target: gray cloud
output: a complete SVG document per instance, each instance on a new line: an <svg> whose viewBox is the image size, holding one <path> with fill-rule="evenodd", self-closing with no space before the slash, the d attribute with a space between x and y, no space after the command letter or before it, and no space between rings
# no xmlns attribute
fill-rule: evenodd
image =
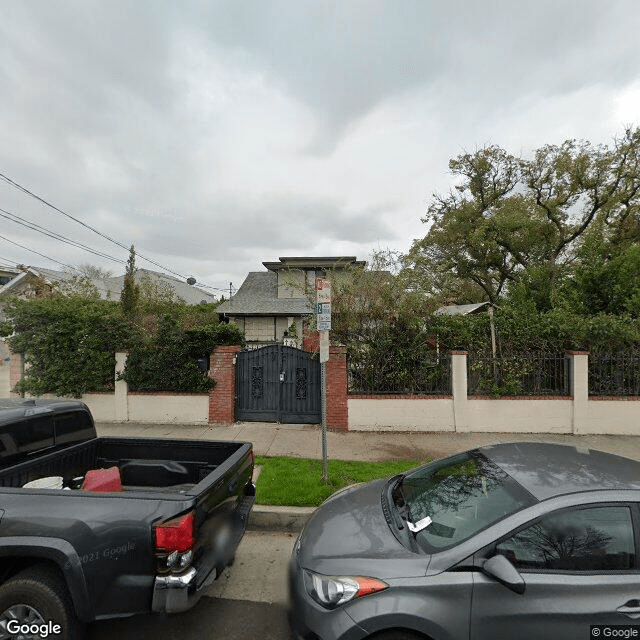
<svg viewBox="0 0 640 640"><path fill-rule="evenodd" d="M0 0L3 18L0 24L0 170L70 213L175 270L209 278L215 284L242 280L245 272L276 256L342 249L362 255L378 245L405 248L423 229L419 222L430 193L448 187L447 159L484 143L510 144L514 153L567 136L606 142L626 124L614 112L616 98L626 89L630 102L624 114L634 113L633 87L640 91L640 48L635 35L640 29L636 0L570 0L522 4L511 0L431 2L419 0L198 1L140 0ZM125 260L127 253L0 183L0 205ZM89 255L3 222L3 234L64 262L101 262ZM41 259L0 241L0 257L35 263Z"/></svg>

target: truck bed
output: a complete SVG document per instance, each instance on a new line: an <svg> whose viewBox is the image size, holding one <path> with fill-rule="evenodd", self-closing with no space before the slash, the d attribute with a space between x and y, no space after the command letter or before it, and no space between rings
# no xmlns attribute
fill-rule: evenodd
<svg viewBox="0 0 640 640"><path fill-rule="evenodd" d="M73 445L63 450L43 455L0 470L0 487L22 488L27 482L50 476L62 476L64 487L74 487L74 479L83 477L88 470L118 466L122 477L123 490L148 491L159 489L184 494L198 493L197 485L222 464L230 462L230 458L242 448L245 443L233 442L209 442L171 439L170 440L102 437Z"/></svg>

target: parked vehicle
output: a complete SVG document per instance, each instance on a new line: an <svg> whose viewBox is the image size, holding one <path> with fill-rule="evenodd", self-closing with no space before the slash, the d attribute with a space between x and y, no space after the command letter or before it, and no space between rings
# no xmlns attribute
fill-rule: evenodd
<svg viewBox="0 0 640 640"><path fill-rule="evenodd" d="M553 444L519 443L484 447L429 464L414 471L345 490L331 497L314 513L294 546L290 564L291 624L296 638L331 640L371 638L388 640L468 638L472 640L567 640L594 637L591 626L629 625L640 620L640 462L600 452Z"/></svg>
<svg viewBox="0 0 640 640"><path fill-rule="evenodd" d="M148 612L179 612L193 606L205 588L233 561L235 550L243 534L256 491L252 482L253 452L251 443L164 439L97 437L91 414L85 404L75 401L1 400L0 409L0 638L19 636L13 630L41 630L58 639L80 638L83 622Z"/></svg>

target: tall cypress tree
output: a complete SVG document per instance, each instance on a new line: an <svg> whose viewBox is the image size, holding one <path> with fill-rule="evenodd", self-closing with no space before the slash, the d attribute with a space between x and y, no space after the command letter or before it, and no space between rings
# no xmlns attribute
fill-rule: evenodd
<svg viewBox="0 0 640 640"><path fill-rule="evenodd" d="M123 313L125 317L132 320L137 317L140 295L140 289L135 280L136 269L135 260L135 249L133 244L130 248L130 253L124 278L123 288L121 292L120 301Z"/></svg>

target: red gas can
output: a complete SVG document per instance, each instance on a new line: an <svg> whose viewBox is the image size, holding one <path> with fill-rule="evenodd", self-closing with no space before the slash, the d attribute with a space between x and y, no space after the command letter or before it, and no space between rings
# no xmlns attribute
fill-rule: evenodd
<svg viewBox="0 0 640 640"><path fill-rule="evenodd" d="M122 487L119 468L114 466L106 469L98 469L87 471L81 489L87 491L112 492L121 491Z"/></svg>

